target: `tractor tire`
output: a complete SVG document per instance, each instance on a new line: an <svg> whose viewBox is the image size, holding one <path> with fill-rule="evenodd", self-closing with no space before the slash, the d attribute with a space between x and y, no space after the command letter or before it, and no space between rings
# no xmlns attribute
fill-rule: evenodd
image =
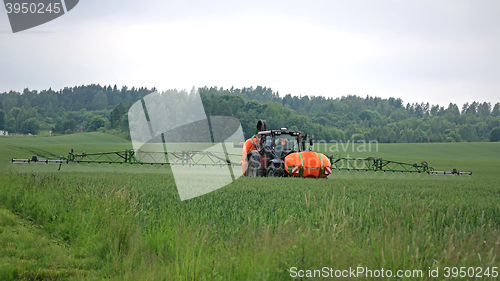
<svg viewBox="0 0 500 281"><path fill-rule="evenodd" d="M274 177L274 169L273 171L272 167L271 167L267 169L267 177Z"/></svg>
<svg viewBox="0 0 500 281"><path fill-rule="evenodd" d="M281 175L279 171L278 170L273 167L275 166L270 166L267 170L267 177L280 177Z"/></svg>
<svg viewBox="0 0 500 281"><path fill-rule="evenodd" d="M257 177L261 176L260 169L260 165L261 167L260 161L259 161L253 157L250 157L248 161L247 169L246 174L247 177Z"/></svg>

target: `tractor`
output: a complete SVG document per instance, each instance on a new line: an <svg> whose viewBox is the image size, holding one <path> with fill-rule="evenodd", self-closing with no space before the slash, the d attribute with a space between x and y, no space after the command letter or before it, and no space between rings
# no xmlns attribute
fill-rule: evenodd
<svg viewBox="0 0 500 281"><path fill-rule="evenodd" d="M299 132L282 128L278 130L268 130L266 120L258 120L257 127L255 135L246 141L243 146L242 158L242 168L243 174L249 177L288 177L290 176L312 178L325 178L332 172L330 161L325 155L312 151L313 138L307 135L303 135ZM308 138L309 140L309 150L306 150L306 144Z"/></svg>

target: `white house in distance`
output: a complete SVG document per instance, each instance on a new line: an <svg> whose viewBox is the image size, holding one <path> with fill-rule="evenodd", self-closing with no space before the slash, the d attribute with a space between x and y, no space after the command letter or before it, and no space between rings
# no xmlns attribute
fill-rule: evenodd
<svg viewBox="0 0 500 281"><path fill-rule="evenodd" d="M6 131L0 130L0 136L7 136L8 135L8 131Z"/></svg>

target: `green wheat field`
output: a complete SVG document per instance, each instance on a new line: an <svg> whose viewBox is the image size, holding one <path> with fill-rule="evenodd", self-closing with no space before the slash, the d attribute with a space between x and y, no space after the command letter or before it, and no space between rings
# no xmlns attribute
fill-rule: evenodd
<svg viewBox="0 0 500 281"><path fill-rule="evenodd" d="M411 163L426 161L437 170L473 171L473 176L436 176L432 175L353 172L335 172L326 179L267 178L240 178L233 183L209 194L185 201L180 201L172 175L167 167L121 167L117 165L62 165L60 172L57 165L37 165L10 164L10 159L66 155L73 148L75 152L98 152L131 149L130 142L111 135L99 133L82 133L51 137L0 137L0 280L316 280L322 277L302 278L293 275L299 270L319 270L325 267L338 270L361 267L373 270L423 270L423 276L382 278L359 276L342 278L356 280L383 279L410 280L444 280L446 267L473 268L474 277L468 276L461 279L499 280L492 273L500 264L500 143L465 143L380 144L367 152L350 147L345 151L336 151L332 144L315 144L316 150L325 154L358 157L374 156ZM439 277L429 277L428 269L439 269Z"/></svg>

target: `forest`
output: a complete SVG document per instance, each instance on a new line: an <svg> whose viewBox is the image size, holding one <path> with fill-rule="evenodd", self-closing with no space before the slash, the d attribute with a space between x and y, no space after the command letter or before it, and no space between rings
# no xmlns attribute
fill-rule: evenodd
<svg viewBox="0 0 500 281"><path fill-rule="evenodd" d="M234 88L203 87L198 88L207 116L231 116L239 119L246 138L250 137L255 131L255 125L259 119L266 119L269 128L280 128L285 127L313 135L315 140L328 142L349 140L356 141L376 141L383 143L454 142L500 141L500 103L481 102L473 101L465 103L461 108L451 101L447 106L432 105L428 103L406 103L400 98L391 98L344 96L334 98L312 95L299 96L281 95L270 88L258 86L238 89ZM134 102L156 90L145 88L106 86L94 84L64 88L58 91L50 89L40 91L25 89L22 93L14 91L0 93L0 131L8 131L9 135L22 134L69 134L81 131L101 131L130 138L127 115L128 109ZM177 91L188 95L197 91L193 87L190 91L182 90Z"/></svg>

